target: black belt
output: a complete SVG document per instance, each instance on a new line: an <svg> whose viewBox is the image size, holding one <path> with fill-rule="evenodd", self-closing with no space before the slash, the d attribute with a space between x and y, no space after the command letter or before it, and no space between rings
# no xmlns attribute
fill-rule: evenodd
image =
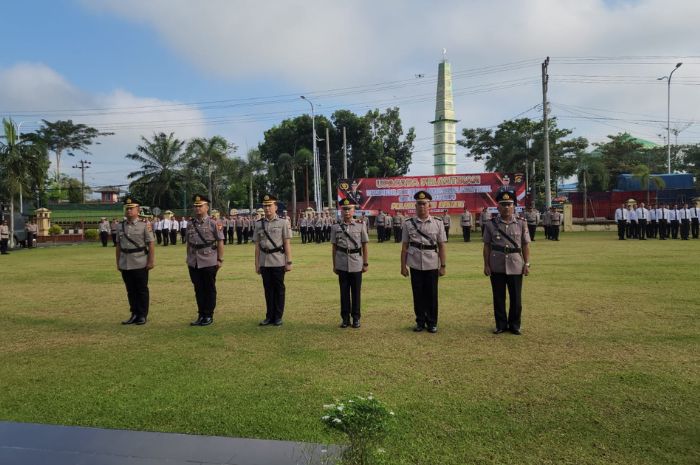
<svg viewBox="0 0 700 465"><path fill-rule="evenodd" d="M140 252L144 252L148 249L145 247L141 247L129 249L125 249L120 247L121 252L126 254L130 254Z"/></svg>
<svg viewBox="0 0 700 465"><path fill-rule="evenodd" d="M205 244L190 244L190 246L196 250L203 249L209 247L212 249L216 249L217 248L216 244L213 244L207 243Z"/></svg>
<svg viewBox="0 0 700 465"><path fill-rule="evenodd" d="M409 242L409 245L413 247L417 248L421 250L437 250L437 245L433 245L425 244L417 242Z"/></svg>
<svg viewBox="0 0 700 465"><path fill-rule="evenodd" d="M282 253L284 252L284 248L280 246L280 247L275 248L271 249L263 248L265 247L260 247L260 250L267 254L271 254L280 252Z"/></svg>
<svg viewBox="0 0 700 465"><path fill-rule="evenodd" d="M336 247L336 249L343 252L347 254L351 254L360 253L361 251L361 249L360 248L352 249L340 247Z"/></svg>
<svg viewBox="0 0 700 465"><path fill-rule="evenodd" d="M502 252L506 254L513 253L518 253L522 250L520 248L511 246L505 246L491 245L491 249L497 251Z"/></svg>

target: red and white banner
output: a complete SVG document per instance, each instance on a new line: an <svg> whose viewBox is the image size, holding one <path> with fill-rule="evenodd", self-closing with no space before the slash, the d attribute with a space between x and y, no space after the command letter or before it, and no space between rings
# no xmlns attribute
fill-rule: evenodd
<svg viewBox="0 0 700 465"><path fill-rule="evenodd" d="M415 176L384 178L361 178L352 180L340 179L338 187L338 204L346 198L357 204L357 210L373 216L381 210L385 212L401 211L412 215L415 211L414 195L417 191L424 190L430 193L433 199L431 203L431 211L437 213L460 214L467 208L471 211L480 211L484 208L496 207L495 194L501 187L508 186L514 190L520 203L524 199L526 188L524 174L479 173L475 174L440 175L436 176Z"/></svg>

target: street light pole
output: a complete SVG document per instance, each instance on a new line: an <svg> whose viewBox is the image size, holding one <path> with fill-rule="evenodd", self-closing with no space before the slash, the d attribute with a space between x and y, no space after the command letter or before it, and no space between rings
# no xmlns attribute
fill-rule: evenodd
<svg viewBox="0 0 700 465"><path fill-rule="evenodd" d="M314 105L308 98L302 95L300 98L308 102L311 106L312 128L312 144L313 160L314 182L314 201L316 205L316 211L320 213L322 210L321 206L322 200L321 201L320 176L320 170L318 152L316 143L317 139L315 127L315 122Z"/></svg>
<svg viewBox="0 0 700 465"><path fill-rule="evenodd" d="M671 72L668 76L664 76L656 79L661 80L667 79L667 163L668 173L671 174L671 155L670 132L670 100L671 80L673 73L684 63L679 62Z"/></svg>

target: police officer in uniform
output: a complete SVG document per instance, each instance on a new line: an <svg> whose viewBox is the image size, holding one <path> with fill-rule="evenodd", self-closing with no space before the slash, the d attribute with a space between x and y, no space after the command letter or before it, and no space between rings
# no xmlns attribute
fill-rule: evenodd
<svg viewBox="0 0 700 465"><path fill-rule="evenodd" d="M529 275L529 247L530 239L526 221L516 218L514 214L516 200L516 196L513 190L504 189L499 191L496 196L499 211L499 215L487 224L483 238L484 246L483 250L484 268L484 274L490 277L493 297L494 313L496 324L493 334L499 334L508 330L513 334L520 335L522 304L521 297L523 276ZM510 302L508 316L505 309L507 287Z"/></svg>
<svg viewBox="0 0 700 465"><path fill-rule="evenodd" d="M531 205L526 208L525 214L525 219L527 223L529 235L530 235L531 241L535 241L536 230L539 222L540 217L539 212Z"/></svg>
<svg viewBox="0 0 700 465"><path fill-rule="evenodd" d="M100 222L98 226L100 239L103 247L107 247L108 242L110 233L110 224L106 217L102 217Z"/></svg>
<svg viewBox="0 0 700 465"><path fill-rule="evenodd" d="M397 243L401 241L401 232L404 220L403 215L401 211L396 211L393 221L393 228L394 242Z"/></svg>
<svg viewBox="0 0 700 465"><path fill-rule="evenodd" d="M290 241L291 235L286 220L277 216L277 198L267 193L263 198L263 206L264 216L256 222L253 237L255 245L255 271L262 276L266 305L266 318L260 322L260 326L274 325L278 326L282 325L285 302L285 286L284 281L285 273L292 270L292 257Z"/></svg>
<svg viewBox="0 0 700 465"><path fill-rule="evenodd" d="M366 272L368 267L368 254L367 250L368 236L364 224L354 221L355 205L347 198L342 201L342 221L333 225L331 233L333 271L339 277L341 312L341 328L347 328L350 324L350 318L352 315L352 328L360 328L362 274Z"/></svg>
<svg viewBox="0 0 700 465"><path fill-rule="evenodd" d="M6 221L2 220L0 223L0 252L3 256L9 254L8 250L8 246L10 234L10 231Z"/></svg>
<svg viewBox="0 0 700 465"><path fill-rule="evenodd" d="M216 305L216 276L218 271L223 264L224 259L223 230L221 225L208 215L209 207L209 199L203 195L197 193L193 198L194 216L187 226L187 254L186 259L190 277L194 287L198 311L198 318L190 324L194 326L207 326L213 323L213 316Z"/></svg>
<svg viewBox="0 0 700 465"><path fill-rule="evenodd" d="M551 240L559 241L560 225L563 217L562 213L557 211L555 207L550 207L550 228Z"/></svg>
<svg viewBox="0 0 700 465"><path fill-rule="evenodd" d="M427 191L418 191L414 196L416 203L416 216L405 221L402 230L401 273L404 277L408 277L410 273L416 323L414 331L420 332L427 328L428 332L437 333L438 315L438 277L445 275L446 270L445 231L443 223L429 214L429 205L432 197Z"/></svg>
<svg viewBox="0 0 700 465"><path fill-rule="evenodd" d="M464 212L460 218L460 224L462 228L463 236L463 242L470 242L470 238L472 225L472 215L466 206Z"/></svg>
<svg viewBox="0 0 700 465"><path fill-rule="evenodd" d="M695 203L694 207L689 209L690 213L692 239L698 239L700 232L700 208L697 207L699 199L695 199Z"/></svg>
<svg viewBox="0 0 700 465"><path fill-rule="evenodd" d="M154 266L154 258L155 252L153 231L149 222L139 220L139 208L140 202L128 194L124 199L125 214L126 218L118 226L117 230L116 265L121 274L126 287L128 300L131 314L130 318L121 323L125 325L142 325L146 323L149 309L149 299L148 276L149 272Z"/></svg>

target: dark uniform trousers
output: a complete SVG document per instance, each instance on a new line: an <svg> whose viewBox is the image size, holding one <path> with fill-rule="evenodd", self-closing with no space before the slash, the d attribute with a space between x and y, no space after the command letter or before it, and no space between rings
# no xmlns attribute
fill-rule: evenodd
<svg viewBox="0 0 700 465"><path fill-rule="evenodd" d="M671 220L670 223L671 233L672 239L678 239L679 227L680 223L679 220Z"/></svg>
<svg viewBox="0 0 700 465"><path fill-rule="evenodd" d="M106 231L101 231L100 234L100 239L103 247L106 247L108 243L109 237L109 233Z"/></svg>
<svg viewBox="0 0 700 465"><path fill-rule="evenodd" d="M662 220L658 220L659 226L659 232L658 230L660 240L665 240L668 236L668 220L664 219L660 219Z"/></svg>
<svg viewBox="0 0 700 465"><path fill-rule="evenodd" d="M537 225L535 224L533 225L529 224L527 225L529 234L532 242L533 241L534 241L537 228Z"/></svg>
<svg viewBox="0 0 700 465"><path fill-rule="evenodd" d="M266 318L272 321L281 320L283 317L285 302L285 296L286 288L284 282L285 272L285 267L261 267L261 275L263 282L266 304Z"/></svg>
<svg viewBox="0 0 700 465"><path fill-rule="evenodd" d="M694 239L698 239L700 231L700 220L697 218L692 218L691 221L691 226L692 236Z"/></svg>
<svg viewBox="0 0 700 465"><path fill-rule="evenodd" d="M182 228L180 229L181 243L184 244L186 243L186 228Z"/></svg>
<svg viewBox="0 0 700 465"><path fill-rule="evenodd" d="M438 279L439 275L437 269L431 270L418 270L410 267L410 273L414 307L414 312L416 316L416 324L419 326L437 326L438 316Z"/></svg>
<svg viewBox="0 0 700 465"><path fill-rule="evenodd" d="M395 243L399 243L401 240L401 226L395 226L393 227L394 241Z"/></svg>
<svg viewBox="0 0 700 465"><path fill-rule="evenodd" d="M7 254L8 252L9 239L1 239L0 242L0 252L3 254Z"/></svg>
<svg viewBox="0 0 700 465"><path fill-rule="evenodd" d="M234 227L230 227L227 229L228 243L229 245L233 244L234 240Z"/></svg>
<svg viewBox="0 0 700 465"><path fill-rule="evenodd" d="M243 230L242 226L237 226L236 229L236 240L237 244L241 244L243 239Z"/></svg>
<svg viewBox="0 0 700 465"><path fill-rule="evenodd" d="M320 227L315 227L315 233L314 231L315 241L317 243L321 243L323 239L323 231L321 227L319 226Z"/></svg>
<svg viewBox="0 0 700 465"><path fill-rule="evenodd" d="M647 236L647 237L651 238L655 238L657 237L658 225L658 221L656 220L652 220L648 223Z"/></svg>
<svg viewBox="0 0 700 465"><path fill-rule="evenodd" d="M340 290L341 316L342 320L346 322L349 321L351 316L353 320L360 320L361 315L360 311L361 303L362 272L350 272L338 270L338 275Z"/></svg>
<svg viewBox="0 0 700 465"><path fill-rule="evenodd" d="M117 245L117 233L115 232L113 233L111 233L112 243L113 241L113 246L116 247Z"/></svg>
<svg viewBox="0 0 700 465"><path fill-rule="evenodd" d="M470 226L465 226L463 227L462 228L463 238L464 242L470 242L471 228Z"/></svg>
<svg viewBox="0 0 700 465"><path fill-rule="evenodd" d="M684 241L689 239L690 225L690 220L688 219L683 219L681 220L680 229L680 233L681 237Z"/></svg>
<svg viewBox="0 0 700 465"><path fill-rule="evenodd" d="M641 240L645 240L646 239L647 231L647 220L645 219L639 219L638 221L637 238Z"/></svg>
<svg viewBox="0 0 700 465"><path fill-rule="evenodd" d="M153 231L155 232L157 244L160 245L162 242L162 232L160 229Z"/></svg>
<svg viewBox="0 0 700 465"><path fill-rule="evenodd" d="M178 230L176 229L171 229L170 232L170 241L171 245L176 245L177 243Z"/></svg>
<svg viewBox="0 0 700 465"><path fill-rule="evenodd" d="M523 275L507 275L504 273L492 273L490 276L494 306L494 315L497 328L504 330L519 330L521 322L522 304L521 296L522 288ZM505 306L506 300L506 289L507 287L509 298L509 311L507 316Z"/></svg>
<svg viewBox="0 0 700 465"><path fill-rule="evenodd" d="M148 268L128 270L121 270L122 277L126 287L128 300L130 308L130 312L138 317L147 317L149 310Z"/></svg>
<svg viewBox="0 0 700 465"><path fill-rule="evenodd" d="M200 268L188 267L190 277L194 287L199 316L204 317L213 317L216 304L217 291L216 290L216 277L218 270L217 266Z"/></svg>
<svg viewBox="0 0 700 465"><path fill-rule="evenodd" d="M551 226L550 227L550 235L551 240L559 241L560 228L560 225L553 225Z"/></svg>
<svg viewBox="0 0 700 465"><path fill-rule="evenodd" d="M170 241L170 229L162 229L161 231L163 239L163 244L164 246L168 246Z"/></svg>
<svg viewBox="0 0 700 465"><path fill-rule="evenodd" d="M626 220L618 220L617 223L618 240L623 240L625 239L626 225Z"/></svg>

